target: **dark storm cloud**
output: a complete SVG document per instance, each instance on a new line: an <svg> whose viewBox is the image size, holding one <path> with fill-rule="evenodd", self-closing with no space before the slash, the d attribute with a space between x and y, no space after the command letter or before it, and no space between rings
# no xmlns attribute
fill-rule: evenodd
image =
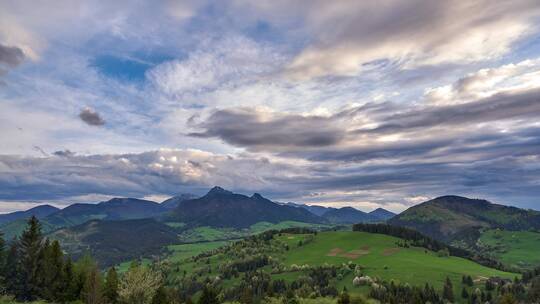
<svg viewBox="0 0 540 304"><path fill-rule="evenodd" d="M189 135L195 137L214 137L219 138L230 144L238 146L257 147L261 148L266 147L272 149L272 147L320 147L332 145L339 143L345 137L345 131L336 125L336 121L332 117L312 116L306 116L287 114L276 115L274 114L268 114L269 117L262 117L265 115L252 110L244 109L238 110L223 110L217 111L210 116L206 121L199 125L205 131L197 133L190 133Z"/></svg>
<svg viewBox="0 0 540 304"><path fill-rule="evenodd" d="M53 152L53 155L61 157L70 157L75 156L75 152L69 151L71 150L65 149L67 150L61 150Z"/></svg>
<svg viewBox="0 0 540 304"><path fill-rule="evenodd" d="M13 46L8 46L1 44L0 45L0 64L4 64L13 68L17 66L23 62L25 57L23 52L20 48Z"/></svg>
<svg viewBox="0 0 540 304"><path fill-rule="evenodd" d="M105 120L100 116L100 114L89 108L84 108L79 114L79 118L87 124L91 126L101 126L105 124Z"/></svg>
<svg viewBox="0 0 540 304"><path fill-rule="evenodd" d="M368 160L372 158L387 158L420 155L436 150L472 145L476 141L467 142L470 137L483 143L494 131L487 128L476 133L458 132L452 133L456 127L460 128L493 122L510 121L540 117L540 89L518 92L500 93L490 97L462 104L442 106L427 105L405 106L390 102L380 103L370 103L354 108L341 111L331 116L306 116L286 114L273 114L265 115L250 109L221 110L214 113L205 121L197 125L204 131L188 134L193 137L218 138L230 144L254 150L264 150L278 153L283 156L291 156L317 160ZM376 141L381 135L414 134L407 140L399 140L388 143ZM368 117L376 126L370 128L355 119ZM498 139L504 139L509 134L502 134ZM448 133L442 136L434 135L438 132ZM435 134L426 138L425 134Z"/></svg>
<svg viewBox="0 0 540 304"><path fill-rule="evenodd" d="M520 118L535 117L540 116L540 88L528 91L512 93L500 93L493 96L480 100L463 104L444 106L431 106L419 108L388 116L385 119L386 122L375 128L367 130L363 129L355 131L359 134L366 133L382 134L407 131L421 128L442 127L450 127L456 125L463 125L475 123L480 123Z"/></svg>

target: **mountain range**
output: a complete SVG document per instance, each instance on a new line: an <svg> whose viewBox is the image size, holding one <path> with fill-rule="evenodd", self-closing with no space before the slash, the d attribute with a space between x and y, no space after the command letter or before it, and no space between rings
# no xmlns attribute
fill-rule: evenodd
<svg viewBox="0 0 540 304"><path fill-rule="evenodd" d="M0 227L8 237L15 236L21 232L24 226L24 221L34 214L40 220L44 231L49 232L59 228L76 226L91 220L118 221L123 220L149 218L179 222L192 226L204 226L244 228L261 221L275 223L282 221L294 221L312 223L350 224L360 222L373 222L384 221L396 215L381 208L368 213L349 207L337 208L290 203L280 204L267 199L259 194L253 194L251 197L231 192L219 187L214 187L205 195L199 198L192 194L183 194L172 197L160 203L146 200L131 198L115 198L95 204L83 203L77 203L61 209L48 205L43 205L24 211L0 215Z"/></svg>
<svg viewBox="0 0 540 304"><path fill-rule="evenodd" d="M287 220L311 223L321 223L325 220L317 216L304 209L283 205L277 204L263 197L259 194L255 193L251 197L231 192L219 187L214 187L207 194L200 198L183 201L168 217L168 220L173 220L184 223L190 226L204 226L223 227L246 228L261 221L276 223Z"/></svg>
<svg viewBox="0 0 540 304"><path fill-rule="evenodd" d="M540 212L493 204L485 200L473 199L457 196L445 196L436 198L412 207L398 215L384 209L379 208L368 213L349 207L336 208L292 203L276 203L256 193L250 196L234 193L219 187L215 187L202 197L186 194L178 195L160 203L132 198L116 198L95 204L74 204L62 209L46 205L36 207L29 210L0 215L0 229L8 240L19 235L25 227L27 218L34 215L40 219L43 231L52 238L61 240L65 249L76 256L89 251L104 265L111 265L122 260L158 253L167 245L182 242L184 236L208 229L222 233L240 232L249 233L256 224L272 225L286 222L313 225L337 225L359 223L374 223L387 222L391 225L412 228L435 239L449 243L457 241L463 242L468 238L468 245L477 241L480 229L498 228L508 230L540 230Z"/></svg>
<svg viewBox="0 0 540 304"><path fill-rule="evenodd" d="M330 223L339 224L350 224L362 222L384 222L395 216L396 214L387 210L382 208L378 208L370 212L364 212L352 207L345 207L339 208L300 204L290 202L282 204L284 205L305 209L312 213L325 219Z"/></svg>

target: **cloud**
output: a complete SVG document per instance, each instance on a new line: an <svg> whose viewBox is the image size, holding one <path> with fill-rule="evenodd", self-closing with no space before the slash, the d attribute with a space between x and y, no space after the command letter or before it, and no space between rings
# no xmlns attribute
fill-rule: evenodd
<svg viewBox="0 0 540 304"><path fill-rule="evenodd" d="M479 0L465 1L435 1L423 0L407 1L391 0L382 5L361 1L336 2L320 0L321 1L305 1L292 6L289 1L273 1L271 5L267 3L258 3L252 4L240 1L239 7L246 6L248 11L280 28L296 33L301 32L310 38L288 66L288 74L298 79L329 76L353 76L366 69L368 64L379 61L389 61L397 63L403 68L412 68L424 65L455 64L464 64L496 59L508 53L514 44L523 38L536 32L535 20L540 14L540 5L534 0L500 1ZM296 20L302 20L301 25L297 24Z"/></svg>
<svg viewBox="0 0 540 304"><path fill-rule="evenodd" d="M215 184L243 193L260 192L275 200L317 203L321 202L357 205L372 208L374 204L388 204L402 210L413 203L409 198L413 196L433 197L445 194L457 194L488 198L499 202L524 204L528 200L522 196L525 192L529 198L540 194L537 186L540 166L531 165L540 162L540 141L532 142L518 139L528 135L514 133L516 139L508 142L509 138L493 138L489 147L473 147L464 153L475 158L461 161L451 157L433 160L416 157L401 158L388 153L385 160L356 163L328 161L324 163L266 158L251 154L233 156L193 150L176 150L166 149L141 153L101 155L75 155L71 157L27 157L0 155L0 201L41 201L68 202L73 198L88 196L120 196L143 197L153 195L172 195L182 192L201 194ZM531 140L539 135L537 130L527 136ZM494 154L492 148L498 146L500 150Z"/></svg>
<svg viewBox="0 0 540 304"><path fill-rule="evenodd" d="M532 89L530 90L518 90L511 92L499 93L493 96L464 104L435 107L422 107L387 116L387 121L372 129L360 129L355 132L362 134L369 133L384 134L402 131L408 131L421 128L425 131L425 128L461 126L514 119L538 117L540 114L540 104L538 100L540 97L540 89Z"/></svg>
<svg viewBox="0 0 540 304"><path fill-rule="evenodd" d="M2 44L0 44L0 64L4 64L12 68L17 66L21 63L23 62L24 58L25 57L23 52L20 48L12 46L6 46Z"/></svg>
<svg viewBox="0 0 540 304"><path fill-rule="evenodd" d="M79 118L87 124L91 126L101 126L105 124L105 120L100 116L100 114L89 108L84 108L79 114Z"/></svg>
<svg viewBox="0 0 540 304"><path fill-rule="evenodd" d="M260 109L239 108L239 109L220 110L215 112L205 121L197 126L205 130L202 132L189 134L190 136L203 138L214 137L220 138L230 144L247 147L259 148L288 147L319 147L333 145L339 143L345 136L344 130L337 126L338 121L332 117L309 115L284 114L274 113Z"/></svg>
<svg viewBox="0 0 540 304"><path fill-rule="evenodd" d="M516 63L512 63L492 68L486 68L469 74L461 78L452 84L428 89L424 92L425 101L434 105L450 105L461 104L487 97L500 93L509 92L540 87L540 59L529 59Z"/></svg>
<svg viewBox="0 0 540 304"><path fill-rule="evenodd" d="M169 95L178 96L189 93L197 93L215 89L221 86L238 85L261 78L275 70L283 59L270 46L261 44L242 36L234 35L220 39L209 39L201 43L196 50L190 53L186 59L169 61L161 64L148 72L147 76L153 84L163 92Z"/></svg>
<svg viewBox="0 0 540 304"><path fill-rule="evenodd" d="M76 153L71 151L67 149L65 150L61 150L53 152L53 156L54 155L61 157L70 157L75 156Z"/></svg>

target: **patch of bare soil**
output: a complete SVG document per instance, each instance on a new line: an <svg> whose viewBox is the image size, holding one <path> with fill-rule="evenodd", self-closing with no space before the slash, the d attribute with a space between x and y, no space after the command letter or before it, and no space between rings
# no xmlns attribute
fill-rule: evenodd
<svg viewBox="0 0 540 304"><path fill-rule="evenodd" d="M390 256L394 254L395 254L400 251L400 248L387 248L382 252L383 256Z"/></svg>
<svg viewBox="0 0 540 304"><path fill-rule="evenodd" d="M335 248L331 249L328 253L327 256L337 256L343 252L343 249L339 248Z"/></svg>

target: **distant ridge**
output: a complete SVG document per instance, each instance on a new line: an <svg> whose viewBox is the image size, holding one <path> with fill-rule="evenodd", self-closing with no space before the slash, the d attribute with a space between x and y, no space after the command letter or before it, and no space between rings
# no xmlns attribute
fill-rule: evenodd
<svg viewBox="0 0 540 304"><path fill-rule="evenodd" d="M167 209L173 209L177 207L178 205L184 201L197 198L197 196L193 194L189 193L185 193L170 198L166 200L161 203L161 206Z"/></svg>
<svg viewBox="0 0 540 304"><path fill-rule="evenodd" d="M396 216L396 214L383 208L378 208L368 213L369 214L377 219L382 221L386 221Z"/></svg>
<svg viewBox="0 0 540 304"><path fill-rule="evenodd" d="M352 207L342 207L342 208L330 210L324 213L323 217L332 223L346 224L350 224L370 222L374 222L380 220L373 216L368 213L361 211Z"/></svg>
<svg viewBox="0 0 540 304"><path fill-rule="evenodd" d="M166 213L167 209L163 207L158 203L151 201L132 198L113 198L113 199L95 204L73 204L50 215L43 219L53 225L61 227L78 225L90 220L96 219L109 220L118 220L148 218L153 217Z"/></svg>
<svg viewBox="0 0 540 304"><path fill-rule="evenodd" d="M256 223L263 221L274 223L289 220L312 223L320 223L326 221L304 209L275 203L256 193L250 197L245 195L235 193L216 186L210 190L207 194L200 198L183 201L177 208L172 211L171 219L193 226L231 227L240 228L246 228Z"/></svg>
<svg viewBox="0 0 540 304"><path fill-rule="evenodd" d="M327 207L316 205L309 205L293 203L289 202L282 205L286 205L305 209L316 215L327 219L335 223L357 223L364 222L385 221L395 216L396 214L380 207L368 213L356 209L348 206L340 208Z"/></svg>
<svg viewBox="0 0 540 304"><path fill-rule="evenodd" d="M10 213L4 214L0 214L0 225L21 219L27 219L31 217L31 216L35 216L39 219L43 218L51 214L56 212L61 209L46 204L44 205L40 205L24 211L18 211Z"/></svg>

